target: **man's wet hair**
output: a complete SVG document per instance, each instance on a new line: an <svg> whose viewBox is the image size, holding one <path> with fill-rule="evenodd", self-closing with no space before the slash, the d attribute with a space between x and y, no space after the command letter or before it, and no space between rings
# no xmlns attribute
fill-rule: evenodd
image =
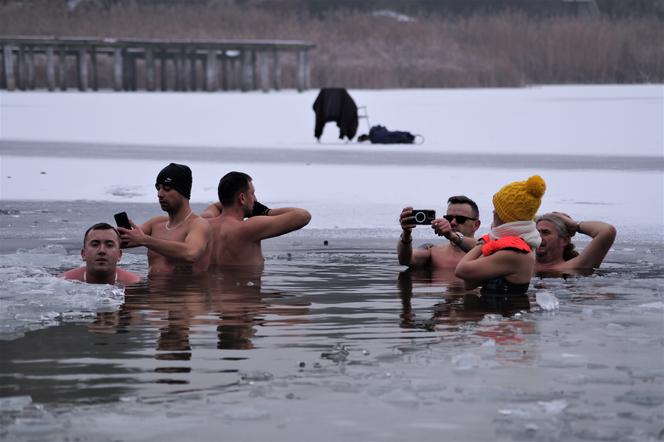
<svg viewBox="0 0 664 442"><path fill-rule="evenodd" d="M116 234L118 237L118 244L120 241L120 235L117 229L113 226L107 223L96 223L86 230L84 237L83 246L85 247L87 239L87 237L90 231L97 230L113 230Z"/></svg>
<svg viewBox="0 0 664 442"><path fill-rule="evenodd" d="M467 204L471 206L473 212L473 216L475 219L479 219L479 209L476 203L471 199L464 195L455 195L457 196L452 196L447 200L448 205L455 204Z"/></svg>
<svg viewBox="0 0 664 442"><path fill-rule="evenodd" d="M534 219L537 225L541 221L548 221L552 223L555 227L559 235L563 237L571 238L566 225L563 219L559 216L553 213L548 213ZM564 247L563 252L563 260L568 261L578 256L580 254L576 251L575 246L571 241Z"/></svg>
<svg viewBox="0 0 664 442"><path fill-rule="evenodd" d="M234 202L236 195L241 192L247 192L249 187L249 183L253 179L247 174L242 172L232 171L223 176L220 181L218 187L218 197L222 206L231 206Z"/></svg>

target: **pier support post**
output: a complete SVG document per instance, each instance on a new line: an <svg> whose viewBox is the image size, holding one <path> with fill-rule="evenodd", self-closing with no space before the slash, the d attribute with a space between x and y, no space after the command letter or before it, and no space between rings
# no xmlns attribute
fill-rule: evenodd
<svg viewBox="0 0 664 442"><path fill-rule="evenodd" d="M91 75L91 86L94 91L98 91L99 84L98 83L98 76L97 55L97 51L95 46L91 46L89 49L90 53Z"/></svg>
<svg viewBox="0 0 664 442"><path fill-rule="evenodd" d="M297 67L297 88L298 92L303 92L306 88L306 50L299 50L297 53L297 60L298 58Z"/></svg>
<svg viewBox="0 0 664 442"><path fill-rule="evenodd" d="M272 58L273 70L272 68L273 76L273 86L276 91L279 91L281 88L281 67L280 62L279 51L276 49L272 51Z"/></svg>
<svg viewBox="0 0 664 442"><path fill-rule="evenodd" d="M146 48L145 53L146 90L149 91L155 91L156 87L156 73L154 56L152 48Z"/></svg>
<svg viewBox="0 0 664 442"><path fill-rule="evenodd" d="M12 91L16 90L16 84L14 68L13 51L13 47L10 45L3 45L4 80L7 90Z"/></svg>
<svg viewBox="0 0 664 442"><path fill-rule="evenodd" d="M167 55L166 50L161 50L159 54L160 68L160 91L167 91Z"/></svg>
<svg viewBox="0 0 664 442"><path fill-rule="evenodd" d="M26 49L25 57L26 67L26 85L25 89L31 90L35 89L36 85L35 62L35 57L34 52L32 47L28 46Z"/></svg>
<svg viewBox="0 0 664 442"><path fill-rule="evenodd" d="M241 53L241 83L240 87L243 92L249 91L252 87L253 83L253 75L252 59L253 51L247 49L243 49Z"/></svg>
<svg viewBox="0 0 664 442"><path fill-rule="evenodd" d="M185 89L184 85L185 81L185 58L186 60L185 53L185 49L181 49L175 56L175 60L176 82L175 90L180 91L186 90Z"/></svg>
<svg viewBox="0 0 664 442"><path fill-rule="evenodd" d="M122 91L123 87L123 53L122 48L116 47L113 51L113 89L116 91Z"/></svg>
<svg viewBox="0 0 664 442"><path fill-rule="evenodd" d="M59 50L59 67L58 65L60 89L63 91L67 90L67 65L66 60L67 50L68 50L66 46L61 46Z"/></svg>
<svg viewBox="0 0 664 442"><path fill-rule="evenodd" d="M206 54L205 73L205 89L209 92L218 90L218 85L219 73L218 64L217 51L213 49L208 49Z"/></svg>
<svg viewBox="0 0 664 442"><path fill-rule="evenodd" d="M231 81L232 75L232 63L230 59L226 55L222 50L221 56L222 70L222 89L225 91L230 89L232 83Z"/></svg>
<svg viewBox="0 0 664 442"><path fill-rule="evenodd" d="M18 48L17 61L17 85L19 90L26 90L26 69L25 50L23 46L19 44Z"/></svg>
<svg viewBox="0 0 664 442"><path fill-rule="evenodd" d="M259 77L260 87L263 92L269 92L270 87L269 82L270 84L269 66L268 53L264 51L257 52L259 69Z"/></svg>
<svg viewBox="0 0 664 442"><path fill-rule="evenodd" d="M78 81L78 89L81 91L86 91L89 85L87 55L87 51L83 48L79 48L77 54L77 63L78 67L77 71L78 73L77 77Z"/></svg>
<svg viewBox="0 0 664 442"><path fill-rule="evenodd" d="M54 60L54 48L50 46L46 48L46 73L47 89L52 92L56 86L56 82Z"/></svg>

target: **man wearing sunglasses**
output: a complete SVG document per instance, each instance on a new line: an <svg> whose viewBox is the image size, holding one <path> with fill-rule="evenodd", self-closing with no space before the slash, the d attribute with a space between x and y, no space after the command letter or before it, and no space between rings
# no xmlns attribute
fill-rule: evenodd
<svg viewBox="0 0 664 442"><path fill-rule="evenodd" d="M402 229L402 233L397 248L399 263L411 267L420 267L429 265L434 268L455 268L457 264L465 254L469 250L477 243L473 236L480 225L478 206L474 201L463 195L449 197L447 204L447 214L433 221L431 227L437 235L445 237L449 240L449 244L431 245L424 245L415 249L412 246L411 232L416 226L413 214L412 207L405 207L402 211L399 219Z"/></svg>

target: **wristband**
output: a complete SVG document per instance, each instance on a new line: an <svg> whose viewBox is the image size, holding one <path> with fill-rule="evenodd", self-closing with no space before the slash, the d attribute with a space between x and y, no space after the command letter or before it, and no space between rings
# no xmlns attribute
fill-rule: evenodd
<svg viewBox="0 0 664 442"><path fill-rule="evenodd" d="M404 244L411 244L412 242L412 236L411 239L409 241L405 241L403 237L403 232L400 236L400 241Z"/></svg>
<svg viewBox="0 0 664 442"><path fill-rule="evenodd" d="M576 225L576 229L577 233L583 233L581 229L581 225L582 221L578 221Z"/></svg>

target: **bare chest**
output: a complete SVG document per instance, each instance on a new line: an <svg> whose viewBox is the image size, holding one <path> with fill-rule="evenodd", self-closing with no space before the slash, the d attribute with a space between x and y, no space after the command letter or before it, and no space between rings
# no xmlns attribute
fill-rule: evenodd
<svg viewBox="0 0 664 442"><path fill-rule="evenodd" d="M431 265L435 268L455 268L458 263L466 253L451 246L447 245L445 246L436 246L431 249Z"/></svg>

